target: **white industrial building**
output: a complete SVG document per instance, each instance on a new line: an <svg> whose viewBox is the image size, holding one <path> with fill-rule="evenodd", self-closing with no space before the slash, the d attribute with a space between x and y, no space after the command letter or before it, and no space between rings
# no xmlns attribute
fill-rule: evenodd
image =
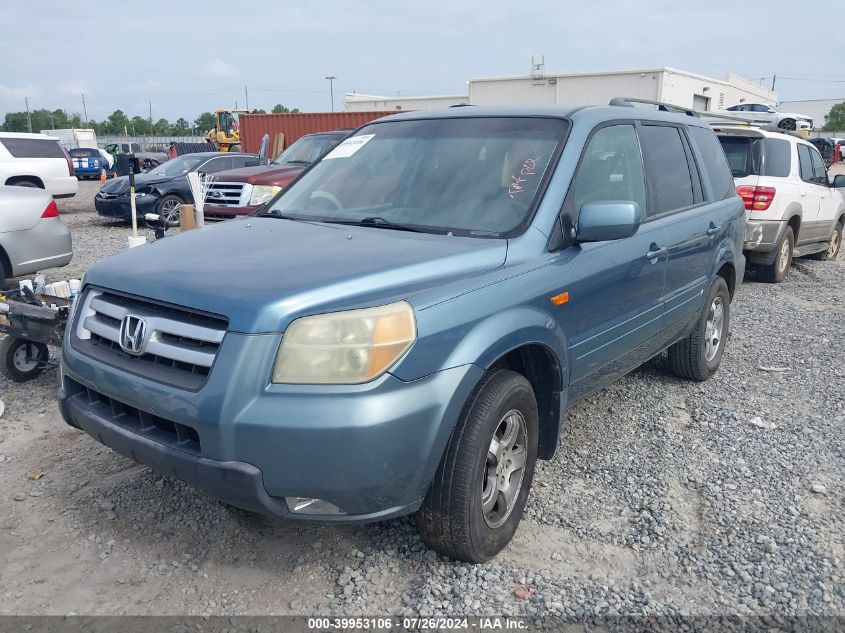
<svg viewBox="0 0 845 633"><path fill-rule="evenodd" d="M548 74L535 68L531 75L474 79L469 81L469 102L475 105L526 105L555 104L576 106L608 103L613 97L624 96L664 102L703 111L720 109L743 102L755 102L775 105L777 101L776 93L730 73L724 81L669 67L636 70L569 74Z"/></svg>
<svg viewBox="0 0 845 633"><path fill-rule="evenodd" d="M346 112L408 110L427 110L465 104L467 103L467 95L451 95L394 97L353 93L345 93L344 100Z"/></svg>
<svg viewBox="0 0 845 633"><path fill-rule="evenodd" d="M746 102L764 103L773 105L777 103L776 93L730 73L722 80L668 67L634 70L586 73L548 74L538 64L529 75L471 79L469 83L469 95L392 97L351 93L345 94L345 110L351 111L426 110L467 103L484 106L503 105L583 105L606 104L615 96L624 96L665 102L702 111L715 110Z"/></svg>
<svg viewBox="0 0 845 633"><path fill-rule="evenodd" d="M827 99L792 101L786 101L781 103L779 109L785 112L792 112L806 115L812 118L816 129L819 130L825 126L825 117L834 105L845 102L845 97L838 99Z"/></svg>

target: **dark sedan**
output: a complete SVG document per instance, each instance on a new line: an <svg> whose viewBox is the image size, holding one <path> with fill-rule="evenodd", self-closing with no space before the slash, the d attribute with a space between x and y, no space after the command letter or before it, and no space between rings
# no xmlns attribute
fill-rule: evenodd
<svg viewBox="0 0 845 633"><path fill-rule="evenodd" d="M233 169L259 165L259 159L253 154L207 152L184 155L164 163L145 174L135 175L136 207L136 217L141 218L147 213L156 213L167 218L170 225L178 222L178 209L181 204L194 203L186 175L193 172L212 174ZM113 180L101 187L95 198L95 208L101 216L131 221L131 212L128 177L124 176Z"/></svg>

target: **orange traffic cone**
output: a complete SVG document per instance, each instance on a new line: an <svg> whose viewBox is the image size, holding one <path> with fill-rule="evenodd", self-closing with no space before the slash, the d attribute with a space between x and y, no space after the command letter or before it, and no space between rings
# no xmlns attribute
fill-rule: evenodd
<svg viewBox="0 0 845 633"><path fill-rule="evenodd" d="M102 168L100 174L99 180L100 184L105 184L107 179L106 175L106 171L105 168Z"/></svg>

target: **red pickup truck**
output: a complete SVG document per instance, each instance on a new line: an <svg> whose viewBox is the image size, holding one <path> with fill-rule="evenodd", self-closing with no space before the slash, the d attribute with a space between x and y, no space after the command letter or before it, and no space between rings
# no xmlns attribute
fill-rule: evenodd
<svg viewBox="0 0 845 633"><path fill-rule="evenodd" d="M251 213L270 200L313 162L332 149L349 134L351 130L338 130L327 132L303 135L269 164L225 171L215 174L216 178L209 189L205 199L204 216L207 221L218 221L231 219Z"/></svg>

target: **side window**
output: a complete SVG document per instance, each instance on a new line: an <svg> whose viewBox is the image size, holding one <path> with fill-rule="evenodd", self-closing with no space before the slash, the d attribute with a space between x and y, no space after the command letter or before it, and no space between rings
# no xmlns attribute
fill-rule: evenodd
<svg viewBox="0 0 845 633"><path fill-rule="evenodd" d="M54 140L44 139L20 138L4 138L0 141L4 145L11 155L16 158L65 158L64 153L58 142Z"/></svg>
<svg viewBox="0 0 845 633"><path fill-rule="evenodd" d="M209 160L197 170L207 174L211 174L227 170L232 168L232 159L228 157L220 157Z"/></svg>
<svg viewBox="0 0 845 633"><path fill-rule="evenodd" d="M789 177L792 167L792 152L791 145L788 140L769 138L762 139L764 155L763 170L760 175L778 177Z"/></svg>
<svg viewBox="0 0 845 633"><path fill-rule="evenodd" d="M797 145L800 170L800 176L802 180L813 183L814 175L811 156L808 147L804 145Z"/></svg>
<svg viewBox="0 0 845 633"><path fill-rule="evenodd" d="M636 202L644 214L646 209L644 173L640 149L635 130L633 125L614 125L599 129L591 138L585 150L573 185L574 189L575 213L586 203L601 201L631 201Z"/></svg>
<svg viewBox="0 0 845 633"><path fill-rule="evenodd" d="M649 184L650 204L647 215L655 215L692 206L694 201L692 177L679 128L667 126L644 125L641 130L641 140L647 180Z"/></svg>
<svg viewBox="0 0 845 633"><path fill-rule="evenodd" d="M829 186L829 182L826 168L818 150L814 149L811 150L808 148L810 152L813 168L814 182L820 185L827 187Z"/></svg>
<svg viewBox="0 0 845 633"><path fill-rule="evenodd" d="M735 193L735 188L731 170L728 165L722 145L712 129L690 126L688 130L701 155L705 174L712 186L716 201L732 197Z"/></svg>

